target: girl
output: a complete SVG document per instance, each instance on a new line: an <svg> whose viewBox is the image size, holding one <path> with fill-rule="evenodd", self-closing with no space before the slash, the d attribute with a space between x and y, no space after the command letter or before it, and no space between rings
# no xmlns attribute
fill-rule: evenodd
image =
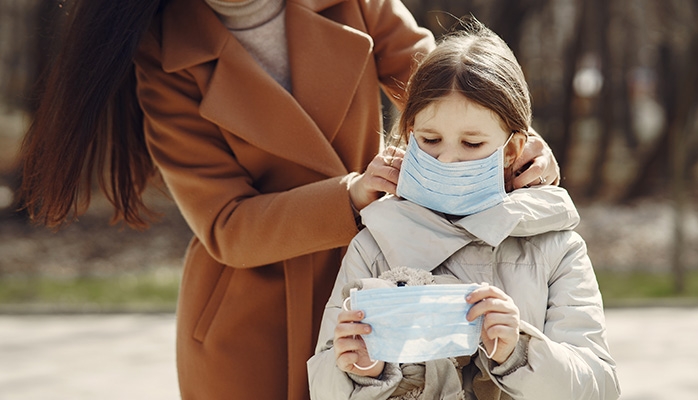
<svg viewBox="0 0 698 400"><path fill-rule="evenodd" d="M316 354L308 363L312 399L436 398L497 399L615 399L620 395L613 362L606 341L602 300L583 240L572 230L579 218L566 192L559 188L521 189L506 195L504 183L526 142L532 114L528 89L517 60L502 40L475 20L465 31L448 37L424 60L408 82L406 106L396 127L396 137L408 143L396 194L367 206L361 213L366 228L354 238L345 257L325 312ZM374 277L411 284L437 283L446 276L464 283L484 283L466 298L472 306L466 316L470 322L483 315L480 349L472 356L414 364L372 363L360 336L371 332L361 310L346 311L341 308L350 288L376 286ZM433 278L419 278L420 271L433 273Z"/></svg>

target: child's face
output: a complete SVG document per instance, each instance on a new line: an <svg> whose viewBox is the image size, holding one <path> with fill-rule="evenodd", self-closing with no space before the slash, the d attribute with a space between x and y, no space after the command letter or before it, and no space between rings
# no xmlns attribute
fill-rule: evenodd
<svg viewBox="0 0 698 400"><path fill-rule="evenodd" d="M503 121L496 113L468 99L462 95L454 92L430 104L415 115L413 130L414 137L422 150L440 161L448 163L481 159L491 155L499 147L505 143L510 134L503 126Z"/></svg>

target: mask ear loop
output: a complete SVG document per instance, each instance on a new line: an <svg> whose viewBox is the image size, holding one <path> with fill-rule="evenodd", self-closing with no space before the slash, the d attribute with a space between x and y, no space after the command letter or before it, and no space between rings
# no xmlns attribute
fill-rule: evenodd
<svg viewBox="0 0 698 400"><path fill-rule="evenodd" d="M374 367L379 363L379 360L374 360L372 364L366 367L364 367L360 366L353 362L353 366L357 369L362 371L366 371L370 370ZM342 308L346 311L350 311L347 305L347 303L350 299L350 297L347 297L343 302ZM352 337L355 338L355 335Z"/></svg>
<svg viewBox="0 0 698 400"><path fill-rule="evenodd" d="M484 351L487 358L490 359L493 357L497 350L498 344L498 337L496 337L494 342L494 346L492 352L488 354L486 349L483 345L479 345L480 348Z"/></svg>
<svg viewBox="0 0 698 400"><path fill-rule="evenodd" d="M488 354L488 353L485 347L481 344L478 345L479 348L483 350L487 358L490 359L493 357L497 350L498 346L498 337L495 337L494 344L492 352ZM506 142L503 146L507 146L506 145L514 134L514 132L512 132L512 133L509 137ZM483 283L483 285L488 285L487 283Z"/></svg>

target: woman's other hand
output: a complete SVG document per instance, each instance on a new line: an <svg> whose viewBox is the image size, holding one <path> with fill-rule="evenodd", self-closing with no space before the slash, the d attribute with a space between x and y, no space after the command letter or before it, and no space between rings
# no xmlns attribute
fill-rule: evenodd
<svg viewBox="0 0 698 400"><path fill-rule="evenodd" d="M522 152L521 156L516 159L513 165L514 176L513 181L513 188L518 189L524 187L549 184L556 185L559 183L560 175L559 167L551 149L543 139L536 134L530 134Z"/></svg>
<svg viewBox="0 0 698 400"><path fill-rule="evenodd" d="M394 194L396 190L399 173L404 155L404 151L395 147L390 146L374 157L363 174L358 175L349 182L349 192L352 203L358 212L372 202L383 196L385 193Z"/></svg>

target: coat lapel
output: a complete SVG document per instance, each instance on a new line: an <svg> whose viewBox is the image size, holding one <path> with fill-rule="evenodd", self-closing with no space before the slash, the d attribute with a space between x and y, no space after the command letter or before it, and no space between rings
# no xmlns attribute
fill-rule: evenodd
<svg viewBox="0 0 698 400"><path fill-rule="evenodd" d="M352 100L365 66L371 55L372 41L366 34L346 27L322 16L316 12L338 0L288 0L286 9L287 33L293 90L293 95L287 92L262 69L220 22L203 0L174 0L164 18L163 27L163 68L169 72L218 59L200 105L200 114L224 129L263 150L328 176L345 175L346 168L330 143L341 125ZM341 46L342 51L337 53L337 46Z"/></svg>
<svg viewBox="0 0 698 400"><path fill-rule="evenodd" d="M210 7L205 4L203 0L172 0L163 12L162 23L162 58L163 70L168 73L177 71L213 60L219 57L226 43L229 39L229 33L220 22Z"/></svg>
<svg viewBox="0 0 698 400"><path fill-rule="evenodd" d="M291 95L262 70L238 42L231 37L224 48L210 83L208 92L204 96L200 108L201 115L251 144L276 156L287 159L328 176L334 176L346 173L346 169L336 153L317 126Z"/></svg>
<svg viewBox="0 0 698 400"><path fill-rule="evenodd" d="M367 64L372 54L373 42L369 35L345 25L339 24L296 2L290 0L287 4L287 31L294 97L315 122L330 142L333 139L345 117Z"/></svg>

